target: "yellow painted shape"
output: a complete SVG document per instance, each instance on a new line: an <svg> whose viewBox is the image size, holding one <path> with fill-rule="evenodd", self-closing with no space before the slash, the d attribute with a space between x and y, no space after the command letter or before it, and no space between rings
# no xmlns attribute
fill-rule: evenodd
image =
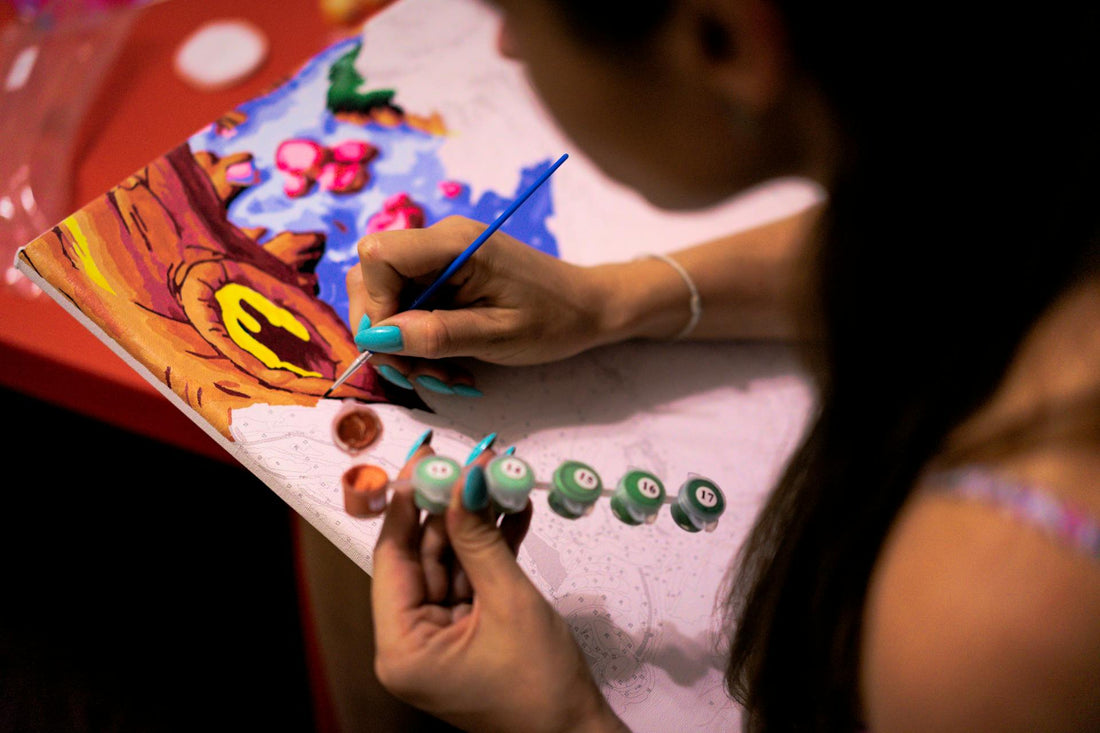
<svg viewBox="0 0 1100 733"><path fill-rule="evenodd" d="M87 239L75 217L70 215L62 223L68 230L72 236L74 244L73 248L74 252L81 263L86 274L94 283L114 296L115 292L99 269L97 264L91 255Z"/></svg>
<svg viewBox="0 0 1100 733"><path fill-rule="evenodd" d="M247 303L260 313L274 326L282 328L300 340L307 342L311 339L308 331L291 312L277 305L255 290L237 283L229 283L217 290L215 297L221 307L223 322L232 341L258 359L268 368L288 370L301 376L322 377L320 373L307 371L291 363L282 360L270 349L255 339L252 335L261 331L261 324L242 308L242 303Z"/></svg>

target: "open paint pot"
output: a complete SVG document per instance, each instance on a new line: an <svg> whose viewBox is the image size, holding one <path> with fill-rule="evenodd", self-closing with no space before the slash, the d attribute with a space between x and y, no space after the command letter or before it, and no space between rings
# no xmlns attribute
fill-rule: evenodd
<svg viewBox="0 0 1100 733"><path fill-rule="evenodd" d="M387 504L388 475L380 466L368 464L352 466L343 475L341 480L343 492L345 510L349 515L357 517L372 517L380 515L385 511Z"/></svg>
<svg viewBox="0 0 1100 733"><path fill-rule="evenodd" d="M382 430L381 422L374 410L366 406L350 400L341 409L333 420L332 429L332 438L337 447L349 454L356 455L364 450L376 441Z"/></svg>

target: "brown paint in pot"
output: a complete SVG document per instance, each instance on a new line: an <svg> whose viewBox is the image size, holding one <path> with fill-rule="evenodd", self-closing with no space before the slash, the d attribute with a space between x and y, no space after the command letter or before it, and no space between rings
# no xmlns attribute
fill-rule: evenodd
<svg viewBox="0 0 1100 733"><path fill-rule="evenodd" d="M333 439L338 448L354 456L364 450L376 441L382 430L381 422L373 409L357 403L351 402L342 408L333 420L332 431Z"/></svg>
<svg viewBox="0 0 1100 733"><path fill-rule="evenodd" d="M357 517L372 517L380 515L385 511L387 504L388 475L381 467L370 464L354 465L344 473L341 480L343 492L345 510L349 515Z"/></svg>

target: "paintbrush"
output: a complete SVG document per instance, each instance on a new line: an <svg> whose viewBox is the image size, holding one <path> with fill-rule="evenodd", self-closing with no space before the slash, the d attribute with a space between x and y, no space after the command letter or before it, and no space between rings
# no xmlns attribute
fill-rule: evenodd
<svg viewBox="0 0 1100 733"><path fill-rule="evenodd" d="M416 297L407 310L419 309L434 295L477 250L480 246L502 226L507 220L558 168L568 158L568 154L564 154L544 172L489 225L483 233L476 239L457 257L453 260L427 288ZM363 351L324 394L322 398L327 398L331 393L346 381L371 358L373 352Z"/></svg>

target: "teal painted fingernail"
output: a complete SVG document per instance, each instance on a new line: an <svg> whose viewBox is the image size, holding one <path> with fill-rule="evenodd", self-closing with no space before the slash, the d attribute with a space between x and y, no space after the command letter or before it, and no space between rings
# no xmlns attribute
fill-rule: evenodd
<svg viewBox="0 0 1100 733"><path fill-rule="evenodd" d="M403 337L398 326L378 326L358 332L355 337L355 343L362 350L383 353L400 352L404 347Z"/></svg>
<svg viewBox="0 0 1100 733"><path fill-rule="evenodd" d="M443 382L435 377L427 375L421 375L416 378L416 381L425 388L437 393L446 394L454 394L454 390Z"/></svg>
<svg viewBox="0 0 1100 733"><path fill-rule="evenodd" d="M406 462L408 462L420 447L430 443L433 436L433 429L427 429L421 435L411 448L406 458Z"/></svg>
<svg viewBox="0 0 1100 733"><path fill-rule="evenodd" d="M475 466L468 471L463 489L462 498L463 505L467 511L475 512L483 510L488 504L488 489L484 469L479 466Z"/></svg>
<svg viewBox="0 0 1100 733"><path fill-rule="evenodd" d="M400 372L390 365L381 365L376 368L380 375L388 381L402 388L410 390L413 389L412 383Z"/></svg>
<svg viewBox="0 0 1100 733"><path fill-rule="evenodd" d="M466 397L479 397L484 396L482 392L473 386L462 384L456 384L451 386L454 394Z"/></svg>
<svg viewBox="0 0 1100 733"><path fill-rule="evenodd" d="M514 454L516 450L516 446L512 446L510 447L504 451L503 455L509 456Z"/></svg>
<svg viewBox="0 0 1100 733"><path fill-rule="evenodd" d="M370 328L371 324L370 316L364 314L361 318L357 327L355 336L353 339L358 337L358 334ZM355 342L360 351L364 350L363 348L358 346L358 341Z"/></svg>
<svg viewBox="0 0 1100 733"><path fill-rule="evenodd" d="M473 449L466 461L465 465L469 466L479 455L492 446L498 435L494 432L483 438Z"/></svg>

